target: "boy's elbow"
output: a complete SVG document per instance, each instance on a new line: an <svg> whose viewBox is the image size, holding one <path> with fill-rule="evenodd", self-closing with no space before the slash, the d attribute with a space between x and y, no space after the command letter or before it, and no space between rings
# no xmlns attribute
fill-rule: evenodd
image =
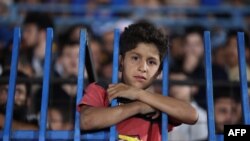
<svg viewBox="0 0 250 141"><path fill-rule="evenodd" d="M80 126L82 130L93 130L94 128L94 123L92 119L93 118L86 117L88 116L81 115Z"/></svg>
<svg viewBox="0 0 250 141"><path fill-rule="evenodd" d="M192 114L189 115L191 115L190 118L189 124L193 125L194 124L198 121L199 115L197 111L197 109L196 111L193 107L192 111L193 109Z"/></svg>

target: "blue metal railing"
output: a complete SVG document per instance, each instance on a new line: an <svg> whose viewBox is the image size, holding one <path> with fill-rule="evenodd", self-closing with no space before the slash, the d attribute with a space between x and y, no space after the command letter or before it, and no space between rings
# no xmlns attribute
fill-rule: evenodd
<svg viewBox="0 0 250 141"><path fill-rule="evenodd" d="M163 61L162 78L162 92L163 96L168 96L169 88L169 80L168 82L169 74L169 55L166 55ZM162 113L162 124L161 129L162 137L162 141L167 141L168 139L168 117L166 113ZM168 48L168 54L169 52L169 46Z"/></svg>
<svg viewBox="0 0 250 141"><path fill-rule="evenodd" d="M90 139L99 140L103 139L112 141L116 140L117 136L115 126L111 127L111 132L85 133L80 133L80 116L78 112L76 112L75 122L75 126L74 131L46 131L48 98L50 72L51 54L51 49L53 37L53 29L49 28L47 29L47 33L45 61L44 71L45 73L43 81L43 91L41 108L40 129L39 131L11 131L14 97L16 78L17 65L19 45L21 36L20 33L20 28L15 28L14 35L14 44L12 56L11 68L11 72L9 82L9 86L8 94L6 118L3 132L0 132L0 139L7 141L11 139L29 140L35 139L39 139L40 141L47 140L66 140L70 139L79 140L84 139L88 140ZM204 34L205 54L206 80L206 92L207 96L208 116L208 121L209 141L219 141L224 139L223 135L216 135L215 130L214 116L213 89L212 73L211 60L211 49L210 32L206 31ZM240 76L242 94L242 104L244 120L244 124L249 124L250 120L249 113L249 107L247 91L246 70L246 65L244 47L244 33L238 33L238 49ZM77 103L81 100L82 94L84 87L84 76L85 54L87 42L86 31L82 30L81 29L80 42L79 63L78 74ZM113 77L112 82L117 84L118 80L118 70L119 40L119 31L115 29L114 52L113 56L114 66ZM165 57L163 65L163 88L162 90L164 95L166 96L168 91L168 57ZM168 122L166 114L162 114L162 140L167 141L167 124ZM115 101L112 101L112 105L115 106L116 105Z"/></svg>
<svg viewBox="0 0 250 141"><path fill-rule="evenodd" d="M242 32L238 32L237 34L237 38L238 56L238 60L240 76L241 88L241 93L242 109L244 124L250 125L250 116L249 111L250 113L249 106L249 98L248 93L247 78L246 69L245 46L244 33Z"/></svg>
<svg viewBox="0 0 250 141"><path fill-rule="evenodd" d="M214 111L213 91L212 69L211 56L211 46L210 33L209 31L205 31L204 34L204 38L205 56L205 64L206 88L207 108L208 118L208 137L209 141L214 141L216 140L215 131Z"/></svg>
<svg viewBox="0 0 250 141"><path fill-rule="evenodd" d="M114 84L118 83L118 79L119 63L119 36L120 34L118 29L115 29L114 32L114 43L113 60L113 66L112 79L112 83ZM116 127L114 124L110 129L110 141L115 141L117 137L117 134ZM117 104L117 100L115 99L113 99L111 105L112 106L116 106Z"/></svg>
<svg viewBox="0 0 250 141"><path fill-rule="evenodd" d="M47 28L46 43L45 56L44 73L43 81L42 98L41 109L40 122L39 137L39 141L45 141L46 137L45 134L46 136L47 116L48 105L49 89L50 77L50 73L52 50L53 33L53 29L51 28Z"/></svg>
<svg viewBox="0 0 250 141"><path fill-rule="evenodd" d="M250 15L250 7L248 6L239 8L231 6L220 6L206 7L202 6L198 7L178 7L162 6L155 8L146 7L122 6L100 6L93 10L95 14L96 13L100 13L104 12L110 14L96 14L92 16L85 14L91 10L85 5L81 5L49 4L39 4L35 5L23 4L15 4L9 6L10 15L0 17L0 23L12 23L21 24L23 20L23 16L22 16L20 11L31 11L44 12L57 13L57 16L54 16L56 25L60 26L65 25L71 25L79 23L92 24L98 22L104 23L105 22L115 22L120 20L121 18L119 13L128 13L134 15L130 17L122 17L122 18L133 21L139 19L147 17L147 19L157 24L165 25L170 26L186 26L196 24L212 27L216 26L229 27L245 27L247 23L243 20L246 15ZM197 17L193 16L186 18L173 18L167 15L174 14L194 15L198 15ZM225 18L215 18L212 20L207 16L212 14L227 15ZM147 16L152 13L159 13L161 18L157 18L158 16ZM66 17L64 16L60 16L60 12L61 14L67 13L71 16Z"/></svg>
<svg viewBox="0 0 250 141"><path fill-rule="evenodd" d="M9 111L7 112L6 113L6 118L4 118L9 120L5 120L4 128L3 139L5 141L6 141L10 140L10 136L12 124L13 112L14 99L15 93L16 79L17 71L18 59L20 44L21 37L21 33L20 28L15 28L14 31L14 41L12 56L11 65L11 69L9 83L8 96L7 100L7 104L6 111Z"/></svg>
<svg viewBox="0 0 250 141"><path fill-rule="evenodd" d="M81 30L80 33L80 41L79 58L78 74L77 91L76 104L80 103L80 101L83 95L84 83L84 77L85 57L86 51L87 39L86 30ZM74 137L74 141L80 141L80 116L79 112L76 111L75 116Z"/></svg>

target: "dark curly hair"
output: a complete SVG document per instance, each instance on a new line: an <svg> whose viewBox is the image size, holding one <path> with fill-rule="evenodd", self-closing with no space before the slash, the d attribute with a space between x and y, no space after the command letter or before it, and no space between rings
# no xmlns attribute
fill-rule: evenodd
<svg viewBox="0 0 250 141"><path fill-rule="evenodd" d="M164 34L152 24L144 21L143 22L139 22L131 25L125 28L124 32L121 34L120 39L120 56L121 54L123 58L125 54L125 53L135 48L140 43L150 43L155 44L159 52L161 64L160 67L160 69L162 65L162 61L164 57L167 53L168 45L168 40Z"/></svg>

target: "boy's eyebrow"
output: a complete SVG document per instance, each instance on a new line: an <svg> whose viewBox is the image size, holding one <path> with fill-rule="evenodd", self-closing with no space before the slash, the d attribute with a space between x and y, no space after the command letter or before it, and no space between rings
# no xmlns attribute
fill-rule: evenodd
<svg viewBox="0 0 250 141"><path fill-rule="evenodd" d="M154 57L149 57L149 59L152 59L156 61L158 60Z"/></svg>
<svg viewBox="0 0 250 141"><path fill-rule="evenodd" d="M141 57L142 55L136 52L132 51L131 54L133 54L137 55ZM160 60L156 58L157 57L151 56L150 55L149 59Z"/></svg>
<svg viewBox="0 0 250 141"><path fill-rule="evenodd" d="M135 54L139 56L142 56L138 53L133 51L131 51L131 54Z"/></svg>

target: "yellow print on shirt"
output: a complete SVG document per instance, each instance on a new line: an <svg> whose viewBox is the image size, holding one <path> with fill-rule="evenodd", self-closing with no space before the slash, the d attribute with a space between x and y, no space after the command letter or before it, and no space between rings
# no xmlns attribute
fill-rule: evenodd
<svg viewBox="0 0 250 141"><path fill-rule="evenodd" d="M118 135L119 141L141 141L136 137L132 137L124 135Z"/></svg>

